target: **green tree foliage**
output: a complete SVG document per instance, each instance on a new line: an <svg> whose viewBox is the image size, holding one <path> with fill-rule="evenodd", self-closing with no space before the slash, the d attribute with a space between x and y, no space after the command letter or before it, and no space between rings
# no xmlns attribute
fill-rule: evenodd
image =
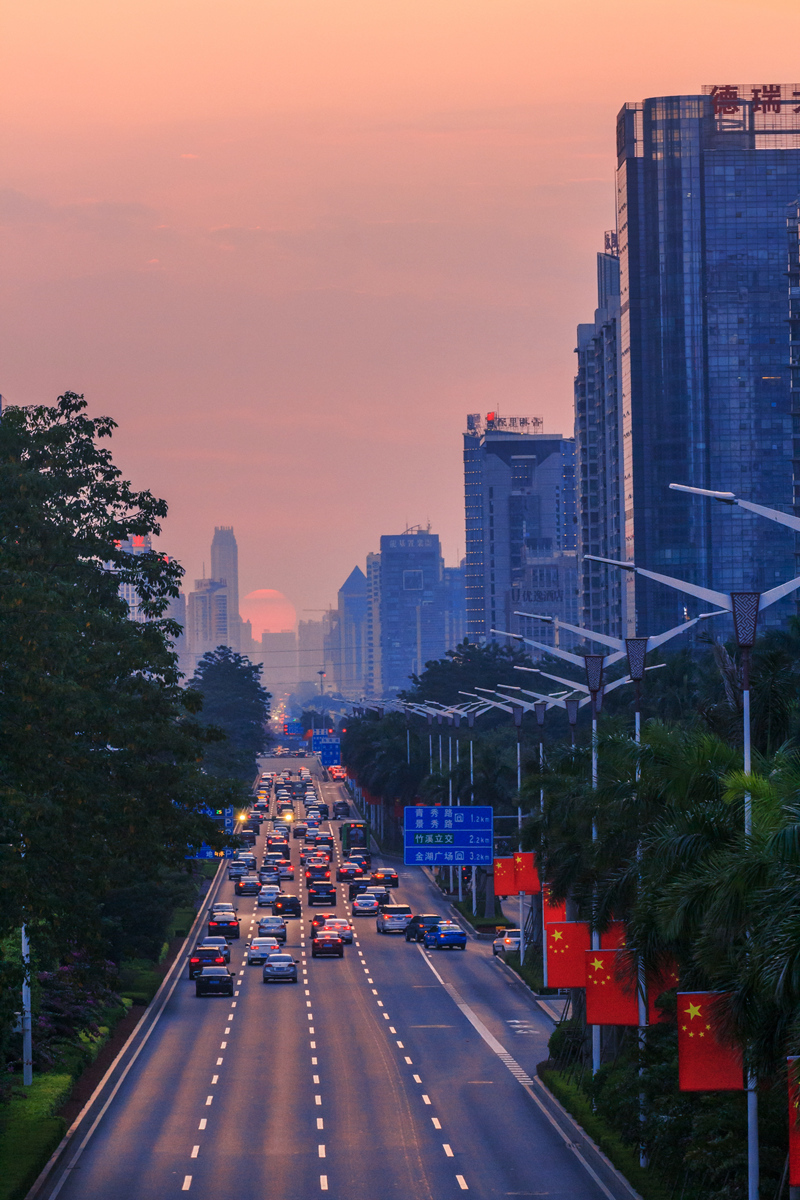
<svg viewBox="0 0 800 1200"><path fill-rule="evenodd" d="M115 466L107 445L115 424L107 418L89 419L83 398L68 392L52 407L8 408L0 421L0 721L4 733L0 755L0 937L16 936L23 919L29 925L35 964L53 970L66 952L82 954L82 962L105 963L102 905L110 890L156 877L163 868L186 869L187 847L204 841L221 847L225 841L205 814L206 805L224 802L220 787L201 773L200 761L213 736L196 721L197 694L181 687L172 641L179 630L162 616L181 579L181 568L157 553L129 555L123 544L134 535L158 534L167 506L147 491L136 491ZM134 587L148 621L132 622L119 590L122 582ZM9 957L0 962L0 983L18 988L20 966Z"/></svg>
<svg viewBox="0 0 800 1200"><path fill-rule="evenodd" d="M427 661L424 670L419 676L412 675L413 688L401 693L401 698L424 702L432 701L444 704L462 704L468 702L462 692L475 692L476 687L495 688L499 684L526 685L524 674L514 669L518 666L531 666L530 657L522 651L495 642L479 647L466 639L453 650L447 651L444 659Z"/></svg>
<svg viewBox="0 0 800 1200"><path fill-rule="evenodd" d="M202 656L191 682L194 689L202 698L202 722L224 732L225 738L209 746L204 757L204 767L207 772L220 778L236 779L250 784L257 770L256 757L264 751L268 743L267 723L269 719L271 694L262 687L260 680L261 664L253 664L249 659L225 646L220 646Z"/></svg>

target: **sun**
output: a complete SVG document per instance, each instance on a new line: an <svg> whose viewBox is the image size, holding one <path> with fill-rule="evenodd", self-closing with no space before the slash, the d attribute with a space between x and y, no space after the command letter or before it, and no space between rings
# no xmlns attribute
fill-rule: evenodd
<svg viewBox="0 0 800 1200"><path fill-rule="evenodd" d="M276 633L295 629L297 620L295 607L282 592L272 589L258 589L246 595L240 603L240 613L243 620L251 622L252 636L259 640L264 632Z"/></svg>

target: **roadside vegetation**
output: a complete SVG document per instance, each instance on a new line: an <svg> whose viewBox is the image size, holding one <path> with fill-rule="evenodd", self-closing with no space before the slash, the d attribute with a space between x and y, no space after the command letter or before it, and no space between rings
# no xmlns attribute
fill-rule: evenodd
<svg viewBox="0 0 800 1200"><path fill-rule="evenodd" d="M554 708L545 717L545 769L538 769L539 730L531 713L523 720L523 846L536 852L555 901L567 901L569 920L589 920L602 930L613 919L627 922L627 945L641 955L649 975L676 965L682 989L729 993L726 1036L746 1049L746 1062L759 1078L762 1194L777 1194L784 1176L788 1135L786 1056L800 1053L800 621L792 620L787 630L766 632L755 645L752 672L753 773L745 778L741 768L742 679L734 646L698 640L647 678L641 746L634 744L632 702L621 688L606 698L600 720L599 787L591 789L588 720L579 719L577 746L571 746L564 713ZM541 1076L646 1197L733 1200L746 1195L745 1093L688 1094L678 1091L675 990L662 994L664 1023L649 1026L644 1060L640 1056L636 1029L610 1028L603 1031L603 1067L592 1078L590 1039L577 989L571 1014L553 1035ZM405 717L395 714L350 720L342 751L352 778L390 812L411 802L448 803L450 791L462 803L492 804L498 817L516 812L516 737L509 715L499 711L481 718L472 731L412 720L408 763ZM459 705L467 692L521 679L513 665L527 665L519 652L462 645L412 681L409 698ZM524 965L508 962L537 991L542 982L540 921L534 904L533 938ZM459 737L459 762L451 772L439 769L438 740ZM744 838L744 792L753 795L753 836ZM495 898L484 871L479 884L489 915ZM474 785L469 781L468 738L473 738ZM638 1167L640 1144L650 1164L644 1171Z"/></svg>

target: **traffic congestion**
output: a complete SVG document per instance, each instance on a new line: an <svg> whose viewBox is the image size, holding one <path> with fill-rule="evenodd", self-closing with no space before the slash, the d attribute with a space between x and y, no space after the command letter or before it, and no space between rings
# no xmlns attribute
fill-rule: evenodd
<svg viewBox="0 0 800 1200"><path fill-rule="evenodd" d="M263 984L307 982L310 960L326 957L343 959L347 947L358 947L366 918L373 918L377 935L402 935L406 942L422 943L426 949L467 949L467 934L457 923L438 914L415 913L398 893L401 881L396 868L372 865L367 823L353 817L348 800L338 798L330 806L323 798L309 768L261 772L254 786L252 807L240 815L238 836L241 846L227 862L227 880L233 888L233 899L216 899L208 908L205 934L189 953L187 978L194 982L197 997L237 996L245 979L253 977L249 967L258 966ZM238 943L234 962L230 950Z"/></svg>

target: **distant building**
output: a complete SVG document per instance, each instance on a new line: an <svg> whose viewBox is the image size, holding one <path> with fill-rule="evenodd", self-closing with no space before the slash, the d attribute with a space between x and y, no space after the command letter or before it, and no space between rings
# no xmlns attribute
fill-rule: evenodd
<svg viewBox="0 0 800 1200"><path fill-rule="evenodd" d="M579 624L619 638L625 636L627 625L623 608L624 590L622 572L585 558L590 554L618 560L624 557L622 535L622 440L621 436L619 319L620 315L620 275L616 233L608 232L605 238L605 252L597 254L597 305L593 323L578 325L577 344L578 367L574 388L579 567Z"/></svg>
<svg viewBox="0 0 800 1200"><path fill-rule="evenodd" d="M377 697L382 695L381 623L380 614L381 588L381 557L379 553L371 553L367 555L366 566L367 592L367 622L365 692L367 696Z"/></svg>
<svg viewBox="0 0 800 1200"><path fill-rule="evenodd" d="M298 624L297 642L298 654L298 675L300 684L312 682L317 688L319 679L318 671L325 669L324 647L323 642L323 622L319 620L300 620Z"/></svg>
<svg viewBox="0 0 800 1200"><path fill-rule="evenodd" d="M447 648L445 634L446 591L444 581L444 568L438 536L421 527L414 527L399 535L381 537L380 623L382 691L387 694L410 686L410 675L422 673L426 661L439 658Z"/></svg>
<svg viewBox="0 0 800 1200"><path fill-rule="evenodd" d="M326 681L328 689L337 691L346 697L356 699L364 696L366 685L367 659L368 619L367 579L360 567L355 567L339 590L336 610L330 610L324 620L325 632L324 637Z"/></svg>
<svg viewBox="0 0 800 1200"><path fill-rule="evenodd" d="M211 578L226 584L228 597L228 627L226 644L236 651L240 650L240 636L241 620L239 612L238 561L238 547L232 527L215 527L214 534L211 545Z"/></svg>
<svg viewBox="0 0 800 1200"><path fill-rule="evenodd" d="M230 646L228 621L229 599L227 583L208 578L195 581L195 585L187 600L186 640L187 644L187 666L192 672L204 654L221 646Z"/></svg>
<svg viewBox="0 0 800 1200"><path fill-rule="evenodd" d="M186 650L185 628L186 624L186 597L182 592L176 597L171 597L162 617L174 621L181 626L182 632L172 645L183 670L183 660ZM119 588L120 594L128 606L130 619L140 623L147 620L141 610L139 596L134 586L124 582ZM120 544L121 549L130 554L137 555L151 552L153 548L150 535L136 535Z"/></svg>
<svg viewBox="0 0 800 1200"><path fill-rule="evenodd" d="M294 690L298 681L297 635L294 630L285 630L280 632L273 632L264 631L261 638L260 655L257 651L255 661L263 661L262 681L265 687L274 694Z"/></svg>
<svg viewBox="0 0 800 1200"><path fill-rule="evenodd" d="M574 621L577 614L577 530L574 439L540 433L541 420L528 417L502 417L494 411L483 420L479 414L468 416L464 442L466 540L465 577L467 634L473 641L500 640L492 630L529 634L544 642L552 638L548 625L516 616L518 610Z"/></svg>

